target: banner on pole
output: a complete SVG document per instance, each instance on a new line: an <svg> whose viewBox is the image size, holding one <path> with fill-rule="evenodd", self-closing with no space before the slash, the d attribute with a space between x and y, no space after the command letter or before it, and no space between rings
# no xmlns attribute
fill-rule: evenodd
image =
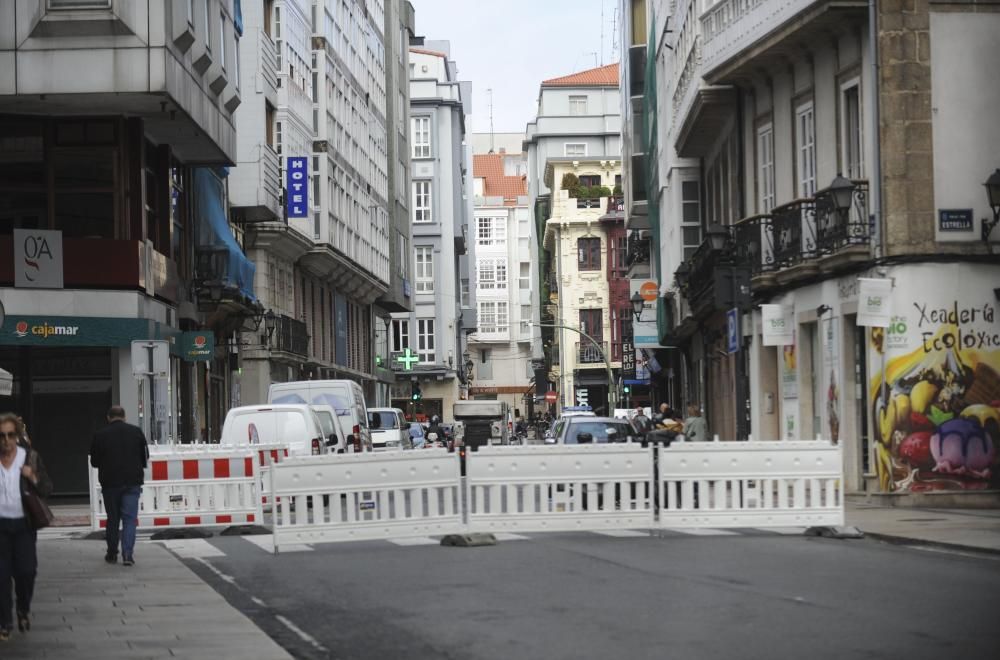
<svg viewBox="0 0 1000 660"><path fill-rule="evenodd" d="M762 319L762 342L764 346L784 346L794 343L794 307L774 304L761 305Z"/></svg>
<svg viewBox="0 0 1000 660"><path fill-rule="evenodd" d="M888 328L890 324L891 318L891 302L892 280L881 278L858 278L859 288L859 294L857 320L857 326Z"/></svg>

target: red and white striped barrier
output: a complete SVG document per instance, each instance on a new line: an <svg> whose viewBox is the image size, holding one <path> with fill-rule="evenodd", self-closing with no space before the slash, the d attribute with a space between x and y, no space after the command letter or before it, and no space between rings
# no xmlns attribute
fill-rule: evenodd
<svg viewBox="0 0 1000 660"><path fill-rule="evenodd" d="M256 523L262 522L260 457L256 449L246 448L181 449L171 452L161 449L154 450L150 458L140 499L138 528L211 526ZM107 518L96 469L91 469L90 485L91 527L95 532L107 526Z"/></svg>

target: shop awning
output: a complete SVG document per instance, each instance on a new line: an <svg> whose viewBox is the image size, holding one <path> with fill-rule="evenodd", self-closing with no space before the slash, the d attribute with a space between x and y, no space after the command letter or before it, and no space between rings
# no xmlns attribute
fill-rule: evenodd
<svg viewBox="0 0 1000 660"><path fill-rule="evenodd" d="M224 168L195 168L194 173L194 182L198 228L198 249L202 251L210 250L223 258L211 260L213 273L199 273L199 277L209 277L223 287L237 290L250 301L256 301L253 289L253 280L256 266L247 258L230 230L224 204L225 199L224 180L228 173Z"/></svg>

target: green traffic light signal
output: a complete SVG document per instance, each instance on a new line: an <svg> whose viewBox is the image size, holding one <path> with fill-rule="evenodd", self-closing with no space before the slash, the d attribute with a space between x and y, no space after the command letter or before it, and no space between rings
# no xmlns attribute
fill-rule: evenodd
<svg viewBox="0 0 1000 660"><path fill-rule="evenodd" d="M626 385L623 389L623 392L627 394L628 393L630 393L630 386Z"/></svg>

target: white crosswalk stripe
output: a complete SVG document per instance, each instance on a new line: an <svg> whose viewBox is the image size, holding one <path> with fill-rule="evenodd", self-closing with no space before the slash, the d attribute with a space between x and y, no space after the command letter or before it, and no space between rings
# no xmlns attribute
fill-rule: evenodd
<svg viewBox="0 0 1000 660"><path fill-rule="evenodd" d="M806 529L802 527L778 527L770 528L762 527L753 529L763 532L768 532L783 535L803 535Z"/></svg>
<svg viewBox="0 0 1000 660"><path fill-rule="evenodd" d="M401 546L410 546L433 545L439 545L441 541L428 537L411 537L409 538L389 539L389 542Z"/></svg>
<svg viewBox="0 0 1000 660"><path fill-rule="evenodd" d="M200 558L223 557L225 553L204 539L177 539L175 540L168 540L158 541L174 553L185 558Z"/></svg>
<svg viewBox="0 0 1000 660"><path fill-rule="evenodd" d="M738 532L729 530L710 528L666 528L666 531L698 536L725 536L738 535Z"/></svg>
<svg viewBox="0 0 1000 660"><path fill-rule="evenodd" d="M651 536L648 531L624 529L619 530L596 530L592 532L595 534L617 538L645 537Z"/></svg>
<svg viewBox="0 0 1000 660"><path fill-rule="evenodd" d="M244 540L256 546L262 550L269 553L273 553L273 535L269 534L263 535L250 535L240 537ZM304 552L310 552L315 549L310 545L304 544L287 544L280 547L280 554Z"/></svg>
<svg viewBox="0 0 1000 660"><path fill-rule="evenodd" d="M526 540L530 540L530 537L512 533L506 532L499 532L494 534L497 541L511 541Z"/></svg>

